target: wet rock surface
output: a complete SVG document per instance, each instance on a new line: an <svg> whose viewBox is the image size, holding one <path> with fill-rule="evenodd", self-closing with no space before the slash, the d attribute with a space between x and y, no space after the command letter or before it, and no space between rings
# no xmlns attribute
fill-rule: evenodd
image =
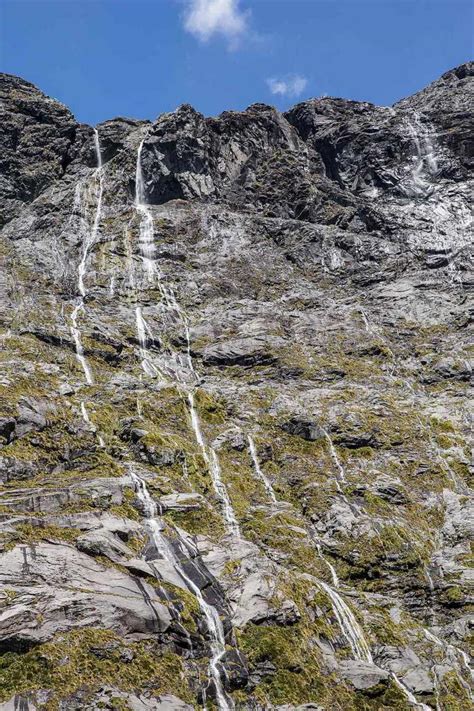
<svg viewBox="0 0 474 711"><path fill-rule="evenodd" d="M465 64L390 108L326 97L303 102L284 114L262 104L208 119L186 105L151 122L117 118L93 128L78 124L68 109L16 76L0 75L2 155L0 162L0 360L0 708L25 710L218 708L341 711L424 708L458 711L471 705L468 644L472 582L470 542L473 530L469 436L471 237L473 64Z"/></svg>

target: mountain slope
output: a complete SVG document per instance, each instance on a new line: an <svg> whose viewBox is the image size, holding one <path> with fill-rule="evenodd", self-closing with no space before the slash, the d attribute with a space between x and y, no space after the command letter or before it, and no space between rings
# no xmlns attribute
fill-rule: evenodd
<svg viewBox="0 0 474 711"><path fill-rule="evenodd" d="M466 709L470 702L468 658L471 509L469 482L469 273L473 64L451 70L421 92L389 108L331 98L309 100L282 114L264 104L206 119L187 104L151 123L118 118L93 128L78 124L67 109L18 77L0 75L3 152L1 161L2 357L0 430L2 618L1 709L184 709L196 706L249 709Z"/></svg>

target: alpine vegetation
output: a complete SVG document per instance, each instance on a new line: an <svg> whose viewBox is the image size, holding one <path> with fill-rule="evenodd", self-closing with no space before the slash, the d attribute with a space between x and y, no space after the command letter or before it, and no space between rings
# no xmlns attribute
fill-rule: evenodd
<svg viewBox="0 0 474 711"><path fill-rule="evenodd" d="M283 114L263 103L208 119L187 104L150 122L117 117L93 128L77 122L68 109L21 78L0 74L2 154L0 200L1 297L0 454L1 514L0 711L158 710L343 711L464 711L472 706L472 677L468 644L472 514L469 449L469 309L471 232L473 65L465 63L391 108L330 97L306 100ZM248 25L238 3L186 4L186 28L204 40L217 31L234 41ZM292 77L271 82L274 94L297 96L306 88L304 77Z"/></svg>

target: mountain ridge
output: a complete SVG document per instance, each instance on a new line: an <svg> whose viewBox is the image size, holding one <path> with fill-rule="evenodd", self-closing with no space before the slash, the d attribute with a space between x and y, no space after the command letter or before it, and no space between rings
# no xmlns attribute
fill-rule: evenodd
<svg viewBox="0 0 474 711"><path fill-rule="evenodd" d="M0 710L59 711L88 709L185 711L194 708L343 711L464 710L471 701L469 659L472 508L469 417L471 245L473 63L450 70L425 89L391 107L327 98L301 102L283 114L263 104L206 118L187 104L150 122L116 118L91 127L76 122L67 107L0 74L2 156L0 160L1 357L0 422L0 577L2 582Z"/></svg>

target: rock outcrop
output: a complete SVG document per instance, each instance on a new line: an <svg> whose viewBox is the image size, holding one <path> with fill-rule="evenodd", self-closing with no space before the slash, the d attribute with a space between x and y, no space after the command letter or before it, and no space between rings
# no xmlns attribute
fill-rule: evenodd
<svg viewBox="0 0 474 711"><path fill-rule="evenodd" d="M0 163L1 344L0 447L1 710L121 709L175 711L196 708L343 711L420 708L453 711L471 706L468 648L473 520L469 481L470 286L473 64L464 64L391 108L327 97L303 102L284 114L261 104L208 119L187 104L150 122L118 118L93 128L77 123L69 110L17 76L0 75L2 156Z"/></svg>

